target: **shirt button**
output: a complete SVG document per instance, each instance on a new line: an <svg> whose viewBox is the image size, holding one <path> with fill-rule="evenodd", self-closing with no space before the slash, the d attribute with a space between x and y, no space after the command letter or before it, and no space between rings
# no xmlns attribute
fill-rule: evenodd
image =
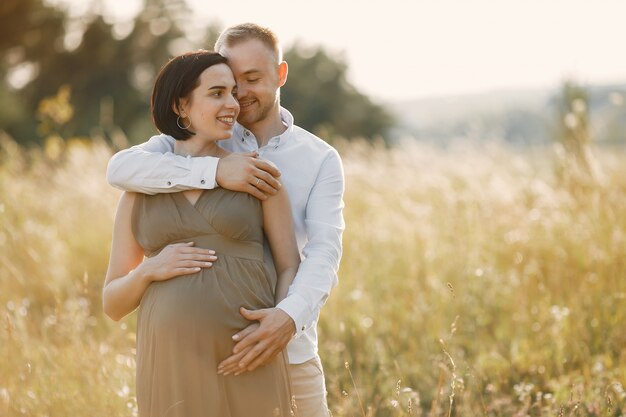
<svg viewBox="0 0 626 417"><path fill-rule="evenodd" d="M200 182L201 184L205 184L205 180L203 178Z"/></svg>
<svg viewBox="0 0 626 417"><path fill-rule="evenodd" d="M246 130L245 132L245 136L247 137L250 136L250 132Z"/></svg>
<svg viewBox="0 0 626 417"><path fill-rule="evenodd" d="M305 330L305 326L302 326L301 330L304 331Z"/></svg>
<svg viewBox="0 0 626 417"><path fill-rule="evenodd" d="M167 185L170 186L171 185L171 181L167 181Z"/></svg>

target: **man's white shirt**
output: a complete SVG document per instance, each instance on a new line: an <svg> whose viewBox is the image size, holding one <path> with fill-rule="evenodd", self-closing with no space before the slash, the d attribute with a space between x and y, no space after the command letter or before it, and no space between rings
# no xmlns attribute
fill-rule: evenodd
<svg viewBox="0 0 626 417"><path fill-rule="evenodd" d="M288 314L295 322L297 333L288 346L289 362L297 365L317 356L317 323L320 311L332 289L337 283L337 274L342 251L341 237L345 226L342 213L343 206L344 178L341 160L336 150L319 138L294 124L293 116L285 109L281 107L281 119L288 129L280 135L270 139L267 145L258 148L257 140L251 132L239 124L235 125L231 139L219 142L221 147L233 152L258 151L261 157L274 163L281 171L280 181L288 192L291 205L295 234L302 261L287 296L276 306ZM145 143L119 152L110 160L107 171L107 178L110 184L123 190L152 194L182 191L192 189L211 189L217 186L215 178L219 159L212 157L185 157L173 154L175 139L166 135L157 135Z"/></svg>

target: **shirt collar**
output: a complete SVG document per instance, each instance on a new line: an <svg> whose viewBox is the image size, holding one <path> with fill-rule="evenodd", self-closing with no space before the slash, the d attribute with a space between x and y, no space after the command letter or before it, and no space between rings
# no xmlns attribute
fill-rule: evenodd
<svg viewBox="0 0 626 417"><path fill-rule="evenodd" d="M270 139L267 145L271 144L276 147L292 133L294 129L294 117L288 110L281 106L280 109L280 113L281 121L285 124L287 128L282 134ZM233 139L245 140L249 137L254 138L254 135L247 129L237 122L236 121L233 131Z"/></svg>

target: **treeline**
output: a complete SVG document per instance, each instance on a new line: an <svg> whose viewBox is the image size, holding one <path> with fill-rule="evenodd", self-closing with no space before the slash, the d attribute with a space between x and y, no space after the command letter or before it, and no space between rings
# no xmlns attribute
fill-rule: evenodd
<svg viewBox="0 0 626 417"><path fill-rule="evenodd" d="M155 132L149 116L149 96L154 78L160 67L173 55L197 48L211 49L221 28L213 24L201 29L191 29L192 13L184 0L146 0L142 11L130 22L109 22L98 10L78 17L40 0L3 0L0 10L0 129L23 145L38 144L46 137L54 135L65 138L76 137L102 137L118 146L142 141ZM334 56L322 47L305 50L296 44L285 50L285 58L290 66L289 81L282 91L282 104L291 110L298 124L331 140L335 137L385 138L395 122L390 113L357 90L346 78L347 65L341 57Z"/></svg>

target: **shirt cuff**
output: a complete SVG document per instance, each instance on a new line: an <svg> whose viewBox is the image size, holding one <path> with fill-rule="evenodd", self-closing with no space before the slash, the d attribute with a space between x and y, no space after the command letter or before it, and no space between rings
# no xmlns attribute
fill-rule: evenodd
<svg viewBox="0 0 626 417"><path fill-rule="evenodd" d="M298 337L306 330L305 319L309 316L310 312L307 303L303 297L296 293L292 293L282 300L276 307L281 309L293 319L296 327L296 334L294 337Z"/></svg>
<svg viewBox="0 0 626 417"><path fill-rule="evenodd" d="M191 161L191 177L192 183L191 185L200 189L212 189L217 187L216 178L217 166L220 158L212 157L193 157L195 158L188 157Z"/></svg>

